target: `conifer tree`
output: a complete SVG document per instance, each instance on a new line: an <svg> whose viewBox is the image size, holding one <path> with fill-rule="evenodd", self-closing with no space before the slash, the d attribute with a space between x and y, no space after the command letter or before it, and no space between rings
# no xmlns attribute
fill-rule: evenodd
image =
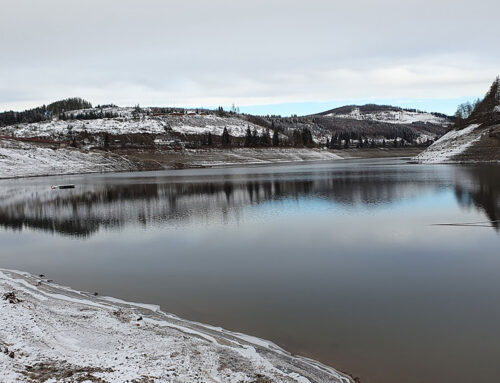
<svg viewBox="0 0 500 383"><path fill-rule="evenodd" d="M222 145L225 146L230 146L230 137L228 132L227 127L224 127L224 129L222 135Z"/></svg>
<svg viewBox="0 0 500 383"><path fill-rule="evenodd" d="M345 148L349 148L350 144L350 138L348 137L346 137L345 142Z"/></svg>
<svg viewBox="0 0 500 383"><path fill-rule="evenodd" d="M246 132L244 145L245 147L249 147L252 146L252 134L249 126L247 126L247 128Z"/></svg>
<svg viewBox="0 0 500 383"><path fill-rule="evenodd" d="M105 133L104 138L104 149L109 150L110 144L110 138L108 133Z"/></svg>
<svg viewBox="0 0 500 383"><path fill-rule="evenodd" d="M251 146L257 146L258 142L258 134L256 129L255 126L252 132L252 135Z"/></svg>
<svg viewBox="0 0 500 383"><path fill-rule="evenodd" d="M279 134L276 128L275 127L273 134L272 143L273 147L278 147L279 145Z"/></svg>
<svg viewBox="0 0 500 383"><path fill-rule="evenodd" d="M270 134L268 129L265 130L267 131L263 131L261 136L260 141L261 145L266 147L270 145L271 143L271 139Z"/></svg>

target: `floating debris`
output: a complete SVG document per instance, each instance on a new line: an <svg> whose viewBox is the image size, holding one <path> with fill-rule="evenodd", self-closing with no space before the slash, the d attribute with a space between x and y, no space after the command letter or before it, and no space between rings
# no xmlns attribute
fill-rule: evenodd
<svg viewBox="0 0 500 383"><path fill-rule="evenodd" d="M491 221L476 222L458 223L441 223L431 224L431 226L448 226L477 227L495 227L495 225L493 224L500 222L500 220L493 220Z"/></svg>
<svg viewBox="0 0 500 383"><path fill-rule="evenodd" d="M52 184L51 189L74 189L75 187L75 185L73 184L70 184L66 185L53 185Z"/></svg>

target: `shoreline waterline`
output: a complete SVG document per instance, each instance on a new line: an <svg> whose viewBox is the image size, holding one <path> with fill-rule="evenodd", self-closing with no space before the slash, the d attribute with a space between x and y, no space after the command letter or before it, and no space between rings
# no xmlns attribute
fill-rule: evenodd
<svg viewBox="0 0 500 383"><path fill-rule="evenodd" d="M158 306L129 302L109 297L101 297L60 286L45 278L18 271L0 269L0 292L4 298L0 303L2 310L0 337L3 354L0 358L0 368L6 372L6 382L27 381L34 378L57 379L61 370L75 375L120 382L130 379L158 379L166 382L171 376L187 383L196 376L231 382L249 378L259 381L288 382L322 382L351 383L355 381L349 376L314 360L292 355L271 342L248 335L228 331L221 328L185 320L174 315L162 312Z"/></svg>

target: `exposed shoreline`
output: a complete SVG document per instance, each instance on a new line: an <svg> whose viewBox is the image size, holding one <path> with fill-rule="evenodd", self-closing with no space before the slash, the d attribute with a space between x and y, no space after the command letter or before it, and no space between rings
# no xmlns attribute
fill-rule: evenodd
<svg viewBox="0 0 500 383"><path fill-rule="evenodd" d="M172 150L164 151L149 150L97 151L83 152L76 149L52 149L30 144L8 143L0 141L0 179L11 179L31 177L120 172L151 171L176 169L207 168L231 166L249 166L273 164L300 163L362 158L406 157L412 157L421 152L421 148L392 148L331 150L302 148L275 148L261 149L251 148L190 150L176 151Z"/></svg>
<svg viewBox="0 0 500 383"><path fill-rule="evenodd" d="M294 356L268 341L215 327L185 320L161 311L157 306L127 302L109 297L99 297L54 284L49 280L22 272L0 269L0 305L2 313L0 320L0 369L4 372L3 383L40 381L61 382L75 381L124 382L193 382L197 381L274 383L279 382L318 382L351 383L355 381L349 376L311 359Z"/></svg>

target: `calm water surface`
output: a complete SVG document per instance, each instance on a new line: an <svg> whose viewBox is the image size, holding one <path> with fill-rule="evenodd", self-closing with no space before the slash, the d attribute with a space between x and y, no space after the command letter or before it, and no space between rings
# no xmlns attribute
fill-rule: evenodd
<svg viewBox="0 0 500 383"><path fill-rule="evenodd" d="M141 302L158 303L166 311L191 319L270 339L292 352L312 357L360 377L364 383L494 382L500 380L500 166L410 165L401 160L348 160L328 163L78 176L0 181L0 267L45 274L57 282L79 289ZM75 183L75 190L50 190L50 184ZM474 226L435 226L450 223L479 223Z"/></svg>

